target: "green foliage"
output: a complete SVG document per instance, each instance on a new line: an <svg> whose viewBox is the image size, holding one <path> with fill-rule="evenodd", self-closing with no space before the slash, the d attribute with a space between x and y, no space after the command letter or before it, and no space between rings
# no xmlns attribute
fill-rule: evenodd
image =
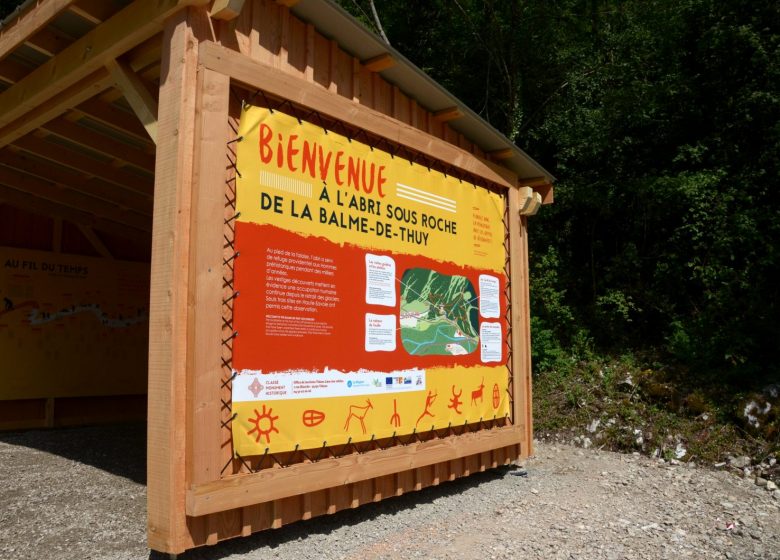
<svg viewBox="0 0 780 560"><path fill-rule="evenodd" d="M532 357L538 386L551 402L540 406L537 417L557 423L577 418L600 398L609 398L627 422L634 413L672 431L677 413L685 415L685 401L694 409L711 409L724 424L702 426L684 418L690 438L700 431L713 450L736 434L733 423L739 415L734 399L778 380L775 350L780 338L780 13L775 0L506 0L434 0L410 6L399 0L374 3L391 43L556 174L555 203L530 220ZM597 391L585 387L593 372L577 364L599 362L598 355L645 355L676 367L654 366L641 393L626 394L608 382L617 374L604 367ZM368 0L341 0L348 10L370 13ZM630 448L633 436L616 432Z"/></svg>

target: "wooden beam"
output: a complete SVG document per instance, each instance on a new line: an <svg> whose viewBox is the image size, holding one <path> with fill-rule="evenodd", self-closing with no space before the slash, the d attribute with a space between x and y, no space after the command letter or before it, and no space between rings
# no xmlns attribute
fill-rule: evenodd
<svg viewBox="0 0 780 560"><path fill-rule="evenodd" d="M49 0L44 2L38 2L36 6L23 11L15 21L9 22L0 30L0 59L4 58L22 44L29 37L44 27L61 12L72 4L75 0Z"/></svg>
<svg viewBox="0 0 780 560"><path fill-rule="evenodd" d="M463 149L367 107L353 103L350 99L332 94L318 85L306 81L234 52L209 41L200 45L200 60L205 67L228 74L234 79L255 89L262 89L272 95L315 110L323 114L397 143L454 166L466 172L475 174L499 186L506 188L515 188L516 183L508 181L489 165Z"/></svg>
<svg viewBox="0 0 780 560"><path fill-rule="evenodd" d="M156 143L157 133L157 116L158 112L157 101L138 75L123 61L113 59L106 62L106 66L109 70L117 86L121 91L152 140Z"/></svg>
<svg viewBox="0 0 780 560"><path fill-rule="evenodd" d="M118 57L133 47L157 33L165 20L186 5L205 5L209 0L137 0L76 41L56 56L33 71L15 86L0 94L0 127L5 127L15 119L34 109L103 67L107 61Z"/></svg>
<svg viewBox="0 0 780 560"><path fill-rule="evenodd" d="M147 515L148 541L150 548L177 555L193 545L183 508L187 483L185 456L186 452L187 422L186 390L189 370L187 359L188 315L191 292L189 283L191 205L194 161L198 60L198 42L211 34L207 11L190 9L177 13L166 22L163 39L162 72L164 78L160 86L158 136L155 179L153 231L151 265L148 415L147 430Z"/></svg>
<svg viewBox="0 0 780 560"><path fill-rule="evenodd" d="M492 160L497 161L501 161L512 158L515 152L512 148L505 148L501 149L492 151L487 154Z"/></svg>
<svg viewBox="0 0 780 560"><path fill-rule="evenodd" d="M522 187L525 186L533 187L551 182L547 177L526 177L524 178L518 178L518 186Z"/></svg>
<svg viewBox="0 0 780 560"><path fill-rule="evenodd" d="M152 147L155 145L150 142L148 134L140 122L135 116L108 103L103 102L95 98L86 101L73 108L73 111L86 116L98 122L132 138L140 141Z"/></svg>
<svg viewBox="0 0 780 560"><path fill-rule="evenodd" d="M148 238L149 234L140 230L126 226L92 214L34 196L29 193L0 185L0 199L9 204L39 215L58 217L65 219L75 224L83 224L126 239L135 240Z"/></svg>
<svg viewBox="0 0 780 560"><path fill-rule="evenodd" d="M421 442L337 458L324 459L313 463L299 463L283 469L267 469L256 473L239 475L212 482L194 486L187 494L186 509L188 516L199 516L289 497L291 487L301 494L347 485L361 481L440 463L520 443L520 431L510 426Z"/></svg>
<svg viewBox="0 0 780 560"><path fill-rule="evenodd" d="M387 69L396 65L396 61L391 54L385 53L361 62L365 68L372 72L377 73Z"/></svg>
<svg viewBox="0 0 780 560"><path fill-rule="evenodd" d="M297 4L301 0L276 0L276 3L282 6L288 7L289 8Z"/></svg>
<svg viewBox="0 0 780 560"><path fill-rule="evenodd" d="M83 225L77 226L80 231L90 243L93 247L103 258L112 259L114 258L109 249L105 246L104 242L100 239L90 227Z"/></svg>
<svg viewBox="0 0 780 560"><path fill-rule="evenodd" d="M79 0L68 7L68 11L93 24L97 25L110 18L116 11L113 3L105 0Z"/></svg>
<svg viewBox="0 0 780 560"><path fill-rule="evenodd" d="M31 111L0 129L0 147L5 146L32 131L71 108L100 93L111 85L111 79L106 69L101 68L62 91L54 98L36 107ZM0 95L0 99L6 94L14 90L15 86Z"/></svg>
<svg viewBox="0 0 780 560"><path fill-rule="evenodd" d="M4 166L0 166L0 183L8 187L57 204L61 206L88 213L95 216L142 231L149 231L151 224L149 218L139 215L126 212L116 205L69 189L63 189L58 185Z"/></svg>
<svg viewBox="0 0 780 560"><path fill-rule="evenodd" d="M133 174L128 171L98 160L59 143L53 143L43 139L26 136L15 141L14 146L37 156L80 171L91 176L99 177L101 180L140 194L151 195L153 191L153 185L152 180Z"/></svg>
<svg viewBox="0 0 780 560"><path fill-rule="evenodd" d="M534 187L534 189L541 197L541 204L545 205L548 204L552 204L554 201L554 188L551 183L547 183Z"/></svg>
<svg viewBox="0 0 780 560"><path fill-rule="evenodd" d="M60 117L42 125L41 129L66 139L74 143L85 147L119 161L130 164L150 172L154 172L154 156L113 138L95 131L65 118Z"/></svg>
<svg viewBox="0 0 780 560"><path fill-rule="evenodd" d="M518 187L530 187L541 195L541 204L550 204L554 202L554 188L549 178L545 177L532 177L528 178L522 178L518 180Z"/></svg>
<svg viewBox="0 0 780 560"><path fill-rule="evenodd" d="M448 122L460 118L464 116L461 110L456 106L437 111L433 113L433 117L437 120L441 122Z"/></svg>
<svg viewBox="0 0 780 560"><path fill-rule="evenodd" d="M26 45L36 51L48 57L53 57L67 47L73 40L53 30L46 28L39 31L25 40Z"/></svg>
<svg viewBox="0 0 780 560"><path fill-rule="evenodd" d="M244 4L244 0L215 0L210 11L210 15L212 18L221 20L228 21L235 19L240 14Z"/></svg>
<svg viewBox="0 0 780 560"><path fill-rule="evenodd" d="M9 59L0 61L0 80L9 84L15 83L28 74L32 70L29 67Z"/></svg>
<svg viewBox="0 0 780 560"><path fill-rule="evenodd" d="M94 178L87 178L83 173L43 160L27 157L21 153L16 153L8 149L0 150L0 164L66 188L110 203L124 209L128 209L145 216L151 216L152 205L148 195L140 195Z"/></svg>
<svg viewBox="0 0 780 560"><path fill-rule="evenodd" d="M140 72L146 69L153 64L159 64L161 58L162 48L162 35L158 34L137 46L124 57L130 61L131 68L136 72Z"/></svg>

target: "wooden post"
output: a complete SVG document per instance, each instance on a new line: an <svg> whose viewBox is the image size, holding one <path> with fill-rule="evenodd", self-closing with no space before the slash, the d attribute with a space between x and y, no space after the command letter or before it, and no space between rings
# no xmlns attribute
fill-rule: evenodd
<svg viewBox="0 0 780 560"><path fill-rule="evenodd" d="M166 23L163 35L159 104L160 113L156 159L151 274L149 371L148 441L147 445L148 535L150 549L179 554L191 546L184 513L184 502L186 485L185 468L187 360L190 230L195 129L198 41L205 35L200 19L209 17L204 9L188 8L173 15Z"/></svg>
<svg viewBox="0 0 780 560"><path fill-rule="evenodd" d="M515 187L507 192L509 208L510 250L511 296L512 309L511 326L512 330L513 414L514 424L523 431L521 455L526 456L533 454L533 436L531 394L530 318L528 246L527 241L527 219L519 215L522 202L519 190Z"/></svg>
<svg viewBox="0 0 780 560"><path fill-rule="evenodd" d="M217 480L224 462L218 451L221 447L220 401L221 363L221 340L229 335L223 329L222 319L223 269L223 215L225 211L225 188L227 161L229 90L229 76L210 70L202 70L199 76L199 89L196 128L196 158L192 212L192 254L190 274L191 296L189 303L190 339L190 361L188 407L190 418L188 433L188 485Z"/></svg>

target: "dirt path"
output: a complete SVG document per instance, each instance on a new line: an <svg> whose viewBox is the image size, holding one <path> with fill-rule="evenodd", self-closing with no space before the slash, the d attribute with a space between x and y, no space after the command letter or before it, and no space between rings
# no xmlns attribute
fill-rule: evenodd
<svg viewBox="0 0 780 560"><path fill-rule="evenodd" d="M650 459L541 443L536 458L528 461L523 469L500 469L418 493L184 554L183 559L287 559L456 558L460 559L527 558L704 558L765 559L780 558L780 500L764 489L726 473L659 463ZM150 557L145 545L145 506L143 426L125 426L0 435L0 558L89 559L140 559Z"/></svg>

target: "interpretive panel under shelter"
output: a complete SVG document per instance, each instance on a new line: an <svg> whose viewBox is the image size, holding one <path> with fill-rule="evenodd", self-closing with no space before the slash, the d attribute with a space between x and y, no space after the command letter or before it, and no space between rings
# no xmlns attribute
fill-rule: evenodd
<svg viewBox="0 0 780 560"><path fill-rule="evenodd" d="M234 342L233 447L242 456L391 437L503 417L509 414L505 297L504 199L495 193L280 112L246 106L241 116L237 154L237 201L235 287L234 327L238 334Z"/></svg>

